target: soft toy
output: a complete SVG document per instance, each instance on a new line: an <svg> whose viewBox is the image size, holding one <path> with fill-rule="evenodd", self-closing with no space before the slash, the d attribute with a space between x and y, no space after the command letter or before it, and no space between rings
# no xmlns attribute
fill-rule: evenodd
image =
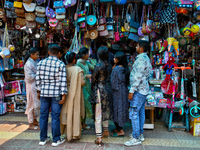
<svg viewBox="0 0 200 150"><path fill-rule="evenodd" d="M163 69L166 69L166 73L167 75L171 75L172 73L172 68L177 67L178 67L177 64L174 63L175 61L174 57L172 57L170 56L168 61L167 62L163 67Z"/></svg>

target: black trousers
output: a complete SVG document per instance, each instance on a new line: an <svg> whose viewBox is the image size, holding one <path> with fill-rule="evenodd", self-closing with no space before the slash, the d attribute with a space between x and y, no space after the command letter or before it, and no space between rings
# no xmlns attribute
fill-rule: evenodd
<svg viewBox="0 0 200 150"><path fill-rule="evenodd" d="M117 130L119 131L123 129L123 128L118 125L118 123L114 122L115 125Z"/></svg>

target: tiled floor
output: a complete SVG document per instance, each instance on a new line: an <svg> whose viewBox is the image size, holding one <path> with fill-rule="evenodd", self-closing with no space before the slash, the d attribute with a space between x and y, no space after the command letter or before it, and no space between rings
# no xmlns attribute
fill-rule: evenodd
<svg viewBox="0 0 200 150"><path fill-rule="evenodd" d="M169 133L163 122L155 122L155 130L145 130L144 135L146 138L145 142L141 145L132 147L127 147L122 144L128 140L129 140L128 136L131 132L131 124L129 123L126 124L125 129L126 135L123 137L111 137L103 140L103 145L100 147L94 144L94 140L96 139L94 128L94 124L92 120L87 120L87 124L93 127L93 129L83 131L81 138L82 139L71 142L67 142L57 147L52 147L50 142L44 146L38 146L39 138L39 131L26 130L28 129L27 119L26 115L20 113L18 114L7 114L3 116L0 116L0 150L12 150L16 149L23 150L21 149L28 150L35 150L40 149L57 150L55 149L62 150L70 149L77 150L133 150L131 149L138 150L200 150L200 137L193 137L191 134L184 131L175 130ZM49 129L48 129L50 136L51 126L51 119L49 119ZM114 128L113 122L110 122L109 130Z"/></svg>

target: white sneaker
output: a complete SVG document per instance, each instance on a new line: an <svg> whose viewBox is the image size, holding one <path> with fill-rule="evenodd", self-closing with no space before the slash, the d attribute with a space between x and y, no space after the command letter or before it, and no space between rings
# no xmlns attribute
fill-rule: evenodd
<svg viewBox="0 0 200 150"><path fill-rule="evenodd" d="M39 142L40 147L41 146L43 146L48 142L49 142L51 138L50 137L49 135L46 140L42 141Z"/></svg>
<svg viewBox="0 0 200 150"><path fill-rule="evenodd" d="M52 146L55 147L65 142L65 138L59 138L61 139L56 142L54 142L53 141Z"/></svg>
<svg viewBox="0 0 200 150"><path fill-rule="evenodd" d="M140 141L144 142L145 140L144 135L142 133L139 138L140 140Z"/></svg>
<svg viewBox="0 0 200 150"><path fill-rule="evenodd" d="M140 139L131 138L131 139L123 144L126 146L133 146L142 144L142 141L141 143Z"/></svg>
<svg viewBox="0 0 200 150"><path fill-rule="evenodd" d="M140 141L144 142L145 140L144 135L142 133L139 138L140 140ZM132 134L130 134L129 137L132 138L133 138Z"/></svg>

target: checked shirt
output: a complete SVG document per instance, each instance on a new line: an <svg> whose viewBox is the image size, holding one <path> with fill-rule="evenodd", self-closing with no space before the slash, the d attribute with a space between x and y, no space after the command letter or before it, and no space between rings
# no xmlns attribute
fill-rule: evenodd
<svg viewBox="0 0 200 150"><path fill-rule="evenodd" d="M36 83L36 89L40 91L41 91L41 97L57 97L64 94L67 94L67 81L65 64L56 57L54 56L49 56L49 57L45 59L40 61L37 66Z"/></svg>

